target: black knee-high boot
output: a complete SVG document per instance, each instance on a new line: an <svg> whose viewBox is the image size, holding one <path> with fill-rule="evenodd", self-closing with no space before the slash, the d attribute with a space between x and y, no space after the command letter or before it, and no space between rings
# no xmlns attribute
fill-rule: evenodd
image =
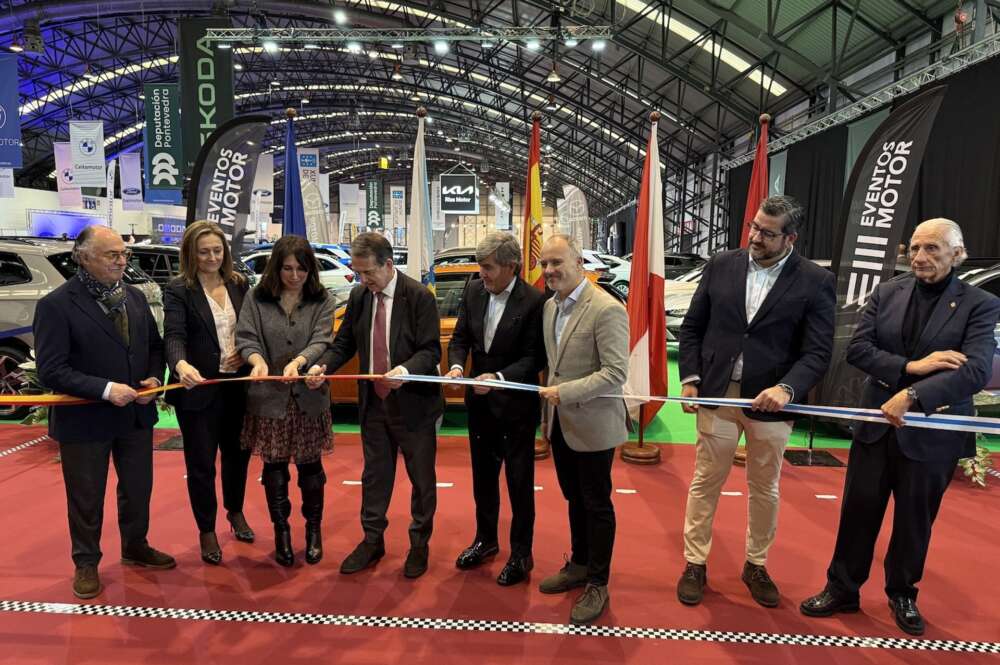
<svg viewBox="0 0 1000 665"><path fill-rule="evenodd" d="M323 554L320 528L322 520L324 503L324 487L327 479L321 467L318 473L303 476L300 472L298 482L302 496L302 513L306 523L305 531L306 535L306 562L310 564L317 564L322 558Z"/></svg>
<svg viewBox="0 0 1000 665"><path fill-rule="evenodd" d="M291 544L290 528L288 520L291 512L291 505L288 493L290 476L287 466L273 469L266 469L262 476L269 513L274 526L275 540L275 560L282 566L289 567L293 565L294 555Z"/></svg>

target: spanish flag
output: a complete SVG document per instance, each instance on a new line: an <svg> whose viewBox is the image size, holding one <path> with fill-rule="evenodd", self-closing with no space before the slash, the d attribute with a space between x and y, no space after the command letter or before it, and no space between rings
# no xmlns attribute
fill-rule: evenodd
<svg viewBox="0 0 1000 665"><path fill-rule="evenodd" d="M533 116L532 134L529 146L528 169L524 198L524 219L522 227L522 245L523 259L522 276L525 281L540 290L544 290L544 281L541 267L539 263L542 244L542 198L540 174L540 126L541 114L537 112Z"/></svg>

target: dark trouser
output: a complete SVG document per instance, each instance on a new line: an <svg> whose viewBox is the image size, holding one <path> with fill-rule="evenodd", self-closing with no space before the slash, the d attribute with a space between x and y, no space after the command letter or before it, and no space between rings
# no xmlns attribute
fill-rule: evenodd
<svg viewBox="0 0 1000 665"><path fill-rule="evenodd" d="M109 468L109 457L113 461L118 479L117 490L118 520L123 553L145 544L149 525L149 505L152 487L152 429L136 429L130 434L107 440L82 443L60 443L61 465L66 488L70 534L72 543L72 557L76 566L97 565L101 558L100 539L102 530L104 502Z"/></svg>
<svg viewBox="0 0 1000 665"><path fill-rule="evenodd" d="M361 415L361 429L363 456L361 521L367 542L381 542L388 523L386 515L394 484L398 451L402 453L406 470L412 486L411 499L411 522L409 529L411 547L427 546L431 535L436 504L436 431L433 423L415 432L409 431L401 417L391 413L370 387L361 388L371 390L366 408ZM392 394L386 400L398 399L398 395Z"/></svg>
<svg viewBox="0 0 1000 665"><path fill-rule="evenodd" d="M177 409L176 414L184 441L183 449L189 498L199 532L214 532L218 507L215 486L215 462L217 449L221 458L221 482L224 508L231 513L243 511L248 465L252 453L242 448L240 442L245 400L238 392L242 385L222 385L205 409L194 411Z"/></svg>
<svg viewBox="0 0 1000 665"><path fill-rule="evenodd" d="M857 600L860 588L869 576L876 542L890 495L894 498L894 513L891 537L885 560L886 594L890 597L903 596L915 599L918 592L915 585L921 579L933 525L945 491L954 475L957 460L941 462L922 462L909 459L901 452L894 432L890 431L873 445L854 441L851 446L838 533L834 554L828 570L828 587L840 596Z"/></svg>
<svg viewBox="0 0 1000 665"><path fill-rule="evenodd" d="M522 424L513 413L508 420L499 420L487 409L481 409L470 415L469 424L473 487L476 508L477 540L491 544L497 542L497 536L500 504L499 475L502 466L504 467L512 515L510 534L511 555L525 557L531 555L535 514L534 497L534 451L535 427Z"/></svg>
<svg viewBox="0 0 1000 665"><path fill-rule="evenodd" d="M592 452L580 452L570 449L561 432L558 409L554 413L550 443L559 485L568 503L569 520L571 536L572 562L587 567L588 582L597 585L608 585L609 576L616 526L614 507L611 498L612 485L611 472L615 449Z"/></svg>

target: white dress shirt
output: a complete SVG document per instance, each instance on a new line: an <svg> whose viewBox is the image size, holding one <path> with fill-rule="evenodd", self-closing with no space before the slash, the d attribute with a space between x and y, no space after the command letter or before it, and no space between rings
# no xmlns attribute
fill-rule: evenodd
<svg viewBox="0 0 1000 665"><path fill-rule="evenodd" d="M235 332L237 320L237 315L228 294L228 290L224 290L225 303L221 307L210 295L206 293L214 321L220 348L220 357L219 372L226 374L234 374L234 370L227 371L223 369L226 359L236 352L235 337Z"/></svg>
<svg viewBox="0 0 1000 665"><path fill-rule="evenodd" d="M509 283L505 289L498 294L489 293L489 300L484 317L484 351L489 352L496 330L505 310L506 305L517 281L515 276ZM451 370L458 369L464 371L464 367L459 364L455 364L450 367ZM496 373L500 381L505 380L501 373Z"/></svg>
<svg viewBox="0 0 1000 665"><path fill-rule="evenodd" d="M750 255L748 263L745 302L747 323L751 322L775 284L792 250L790 250L781 260L769 267L761 267ZM742 377L743 365L743 354L741 353L736 359L731 377L732 381L740 381Z"/></svg>
<svg viewBox="0 0 1000 665"><path fill-rule="evenodd" d="M398 278L398 272L393 267L393 277L382 291L385 314L385 345L390 357L387 361L387 365L391 363L391 353L390 340L391 320L394 301L394 294ZM374 294L372 313L370 324L369 353L369 372L374 366L374 359L373 355L374 347L374 340L375 318L378 307L378 297ZM409 374L405 367L399 366L404 374Z"/></svg>

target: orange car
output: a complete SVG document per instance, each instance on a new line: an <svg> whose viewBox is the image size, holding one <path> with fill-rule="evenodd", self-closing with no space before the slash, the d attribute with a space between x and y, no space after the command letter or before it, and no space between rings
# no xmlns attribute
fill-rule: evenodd
<svg viewBox="0 0 1000 665"><path fill-rule="evenodd" d="M478 264L456 264L440 266L435 269L436 287L436 298L440 316L442 356L440 364L440 374L445 374L448 370L448 346L456 325L462 296L468 282L478 276ZM331 401L340 404L357 404L357 384L352 381L333 381L331 387ZM464 401L464 388L459 386L444 386L444 392L447 405L462 405ZM356 355L337 372L337 374L358 374L358 360ZM335 335L341 324L347 306L338 309L335 314L333 326ZM597 283L598 273L587 272L587 276L593 283ZM621 300L615 289L604 289Z"/></svg>

